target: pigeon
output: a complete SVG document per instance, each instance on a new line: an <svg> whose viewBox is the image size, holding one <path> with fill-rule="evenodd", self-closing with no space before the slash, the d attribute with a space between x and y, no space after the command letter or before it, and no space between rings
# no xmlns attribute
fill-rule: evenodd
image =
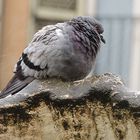
<svg viewBox="0 0 140 140"><path fill-rule="evenodd" d="M9 95L13 95L13 94L17 93L24 88L29 84L35 79L46 79L54 77L59 78L65 81L74 81L82 79L86 77L90 72L95 63L96 57L101 45L101 42L106 43L102 35L104 30L101 24L94 17L88 16L78 16L80 17L75 17L68 21L62 23L58 23L54 25L48 25L44 27L35 34L29 45L25 48L14 69L14 75L5 88L0 92L0 98L3 98Z"/></svg>

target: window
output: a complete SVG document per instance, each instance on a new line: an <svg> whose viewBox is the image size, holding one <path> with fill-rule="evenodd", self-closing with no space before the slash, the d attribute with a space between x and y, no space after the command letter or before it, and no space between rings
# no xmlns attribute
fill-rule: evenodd
<svg viewBox="0 0 140 140"><path fill-rule="evenodd" d="M41 28L43 26L51 24L55 24L57 22L62 22L67 20L75 16L82 15L84 12L84 0L37 0L32 2L33 9L32 11L34 22L33 24L35 25L35 30L37 30Z"/></svg>

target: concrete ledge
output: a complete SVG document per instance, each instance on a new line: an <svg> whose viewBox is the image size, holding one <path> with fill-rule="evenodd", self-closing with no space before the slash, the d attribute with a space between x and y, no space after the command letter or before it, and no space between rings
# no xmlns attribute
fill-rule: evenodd
<svg viewBox="0 0 140 140"><path fill-rule="evenodd" d="M33 82L23 90L14 96L10 96L4 99L0 100L0 140L13 139L26 139L57 140L64 140L68 139L77 140L92 140L96 139L111 140L140 140L140 92L131 91L124 85L120 78L112 74L107 74L99 76L95 76L86 80L83 82L76 83L72 82L64 82L59 80L53 79L44 81L40 81L36 80Z"/></svg>

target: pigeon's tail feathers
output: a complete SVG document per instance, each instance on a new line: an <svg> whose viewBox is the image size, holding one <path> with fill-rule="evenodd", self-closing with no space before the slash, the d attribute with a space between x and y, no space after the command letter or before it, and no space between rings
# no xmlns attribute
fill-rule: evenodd
<svg viewBox="0 0 140 140"><path fill-rule="evenodd" d="M21 90L34 80L34 78L32 77L27 77L21 80L15 75L13 77L9 82L5 88L1 91L0 95L0 99L5 97L11 94L12 95L20 91Z"/></svg>

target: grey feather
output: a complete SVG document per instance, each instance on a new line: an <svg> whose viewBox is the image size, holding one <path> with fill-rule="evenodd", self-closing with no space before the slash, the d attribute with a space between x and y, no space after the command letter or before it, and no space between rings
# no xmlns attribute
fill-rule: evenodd
<svg viewBox="0 0 140 140"><path fill-rule="evenodd" d="M103 31L104 31L102 25L92 17L76 17L69 21L62 23L58 23L54 25L45 26L35 34L32 40L29 44L27 48L25 48L18 62L15 67L15 75L6 88L1 92L0 98L4 97L9 94L13 94L17 92L23 88L31 82L34 78L41 79L50 77L55 77L63 79L67 81L78 80L83 78L87 76L90 72L95 62L96 56L100 48L101 41L105 42L102 35Z"/></svg>
<svg viewBox="0 0 140 140"><path fill-rule="evenodd" d="M28 77L23 80L19 80L19 78L15 75L9 82L6 87L2 90L0 94L0 98L3 98L11 94L12 95L16 93L25 87L31 82L32 82L34 78L32 77Z"/></svg>

